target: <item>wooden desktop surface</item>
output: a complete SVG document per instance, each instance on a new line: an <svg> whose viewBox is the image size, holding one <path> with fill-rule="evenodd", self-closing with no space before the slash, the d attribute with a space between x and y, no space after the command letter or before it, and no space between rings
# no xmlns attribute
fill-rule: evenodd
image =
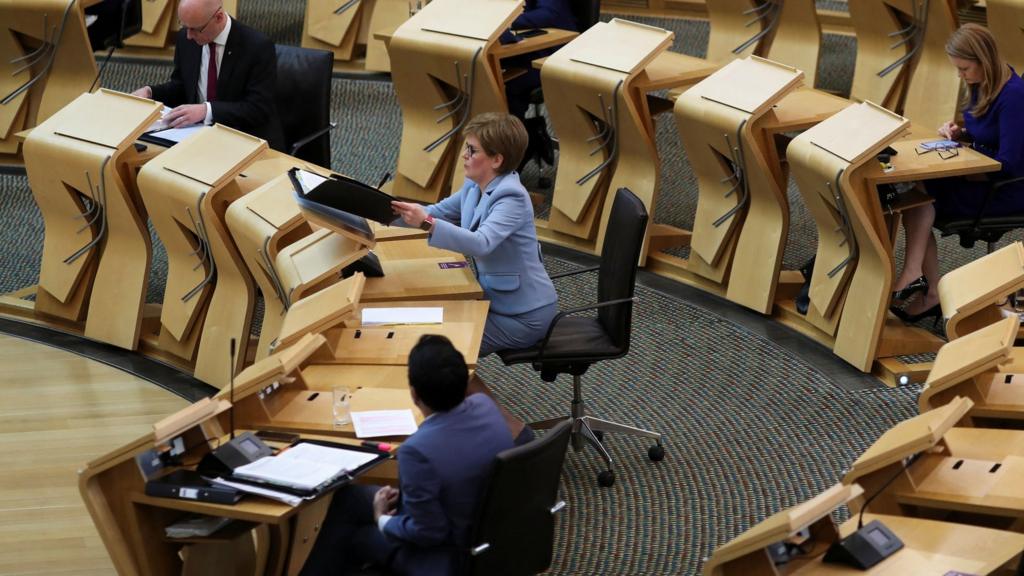
<svg viewBox="0 0 1024 576"><path fill-rule="evenodd" d="M896 141L890 145L898 152L891 160L893 169L886 173L877 162L864 175L872 185L888 183L985 173L999 170L1001 165L998 161L968 147L959 147L957 156L944 159L936 152L917 154L917 147L923 142L935 140L935 138L927 138Z"/></svg>

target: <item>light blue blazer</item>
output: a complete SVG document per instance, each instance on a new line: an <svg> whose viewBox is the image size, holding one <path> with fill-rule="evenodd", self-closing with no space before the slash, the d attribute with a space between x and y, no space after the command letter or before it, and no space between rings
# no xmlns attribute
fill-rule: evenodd
<svg viewBox="0 0 1024 576"><path fill-rule="evenodd" d="M534 222L534 213L530 199L516 172L512 171L493 180L481 194L479 186L468 178L458 191L440 202L426 208L427 212L436 219L428 245L462 253L475 259L477 277L493 312L508 316L519 315L557 302L557 293L544 267Z"/></svg>
<svg viewBox="0 0 1024 576"><path fill-rule="evenodd" d="M386 536L404 544L393 560L397 571L403 574L441 575L454 573L455 548L469 546L470 531L477 505L497 454L514 446L506 421L494 402L482 392L470 396L450 411L435 413L421 424L420 428L401 445L397 452L401 495L397 514L385 524L383 531Z"/></svg>

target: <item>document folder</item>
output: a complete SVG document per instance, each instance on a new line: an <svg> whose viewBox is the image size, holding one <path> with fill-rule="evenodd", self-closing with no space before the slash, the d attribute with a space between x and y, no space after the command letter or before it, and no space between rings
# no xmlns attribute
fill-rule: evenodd
<svg viewBox="0 0 1024 576"><path fill-rule="evenodd" d="M339 211L375 221L385 225L389 225L397 218L391 207L393 197L377 189L356 180L332 173L328 179L297 168L293 168L288 172L301 207L314 209L323 214L332 214ZM316 179L320 182L312 186L302 180Z"/></svg>

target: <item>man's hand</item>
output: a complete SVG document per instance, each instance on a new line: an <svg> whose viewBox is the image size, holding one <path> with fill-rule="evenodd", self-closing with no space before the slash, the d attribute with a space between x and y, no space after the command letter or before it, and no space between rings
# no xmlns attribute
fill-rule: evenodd
<svg viewBox="0 0 1024 576"><path fill-rule="evenodd" d="M134 96L150 99L153 97L152 90L150 86L144 86L132 92L133 97Z"/></svg>
<svg viewBox="0 0 1024 576"><path fill-rule="evenodd" d="M939 127L938 131L939 135L948 140L957 140L963 135L963 129L953 122L949 121Z"/></svg>
<svg viewBox="0 0 1024 576"><path fill-rule="evenodd" d="M381 516L394 513L396 511L399 494L399 490L390 486L383 486L374 496L373 504L374 522L378 521Z"/></svg>
<svg viewBox="0 0 1024 576"><path fill-rule="evenodd" d="M177 107L173 109L164 117L164 121L171 127L176 128L201 123L205 120L207 109L205 104L185 104Z"/></svg>
<svg viewBox="0 0 1024 576"><path fill-rule="evenodd" d="M392 201L391 205L395 214L401 217L406 224L415 227L419 227L428 215L423 206L415 203L409 203L397 201Z"/></svg>

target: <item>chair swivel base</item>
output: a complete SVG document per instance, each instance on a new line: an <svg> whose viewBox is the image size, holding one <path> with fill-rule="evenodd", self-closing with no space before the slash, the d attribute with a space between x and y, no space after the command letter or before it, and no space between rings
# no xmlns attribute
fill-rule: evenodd
<svg viewBox="0 0 1024 576"><path fill-rule="evenodd" d="M597 479L600 486L605 487L613 486L615 480L611 457L598 435L602 435L606 432L621 433L654 439L656 443L648 449L648 457L655 462L663 460L665 452L661 443L662 435L659 433L586 415L585 402L578 396L579 384L574 387L576 393L572 405L572 415L568 417L572 422L571 442L575 451L581 451L587 444L596 449L606 463L606 469L598 474ZM531 423L530 427L536 430L547 430L566 420L565 416Z"/></svg>

